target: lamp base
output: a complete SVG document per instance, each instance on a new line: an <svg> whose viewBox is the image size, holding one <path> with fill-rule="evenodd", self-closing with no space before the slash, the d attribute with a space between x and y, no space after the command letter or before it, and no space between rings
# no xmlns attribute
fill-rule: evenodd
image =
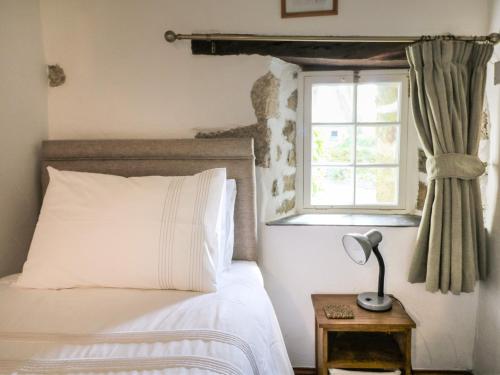
<svg viewBox="0 0 500 375"><path fill-rule="evenodd" d="M357 304L362 308L366 310L380 312L386 311L392 309L392 298L387 295L382 296L384 297L379 297L376 292L365 292L367 293L362 293L358 295L357 300Z"/></svg>

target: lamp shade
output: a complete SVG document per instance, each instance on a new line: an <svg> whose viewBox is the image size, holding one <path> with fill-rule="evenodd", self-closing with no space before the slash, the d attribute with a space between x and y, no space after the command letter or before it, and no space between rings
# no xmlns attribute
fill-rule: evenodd
<svg viewBox="0 0 500 375"><path fill-rule="evenodd" d="M382 240L382 234L376 230L372 229L364 234L354 233L347 234L343 236L342 240L344 248L347 253L352 260L358 264L362 265L366 263L371 255L372 249L378 245Z"/></svg>
<svg viewBox="0 0 500 375"><path fill-rule="evenodd" d="M355 233L347 234L342 237L342 241L346 252L352 260L358 264L363 265L367 262L372 252L375 254L379 264L379 272L378 293L368 292L359 294L357 298L357 302L359 306L367 310L380 312L390 310L392 306L392 300L390 296L384 294L384 288L385 266L382 256L378 248L378 244L382 241L382 234L373 229L363 234Z"/></svg>

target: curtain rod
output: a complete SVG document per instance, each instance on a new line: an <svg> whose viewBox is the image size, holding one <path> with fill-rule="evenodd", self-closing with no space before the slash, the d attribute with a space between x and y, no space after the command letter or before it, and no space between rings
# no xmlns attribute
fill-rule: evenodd
<svg viewBox="0 0 500 375"><path fill-rule="evenodd" d="M167 30L164 35L166 41L172 43L178 40L194 40L217 41L248 41L303 42L361 42L412 43L427 38L427 36L359 36L309 36L269 35L247 34L177 34L171 30ZM467 41L489 42L496 45L500 40L500 33L492 33L486 36L463 36L443 35L442 37L456 40ZM434 37L428 37L430 40Z"/></svg>

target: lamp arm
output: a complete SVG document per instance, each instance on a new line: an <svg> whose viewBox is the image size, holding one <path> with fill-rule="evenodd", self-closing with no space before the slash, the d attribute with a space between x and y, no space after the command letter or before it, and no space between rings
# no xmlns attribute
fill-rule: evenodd
<svg viewBox="0 0 500 375"><path fill-rule="evenodd" d="M380 252L377 244L377 246L373 247L373 252L375 255L378 261L379 265L379 270L378 291L378 296L383 298L384 294L384 286L385 270L385 266L384 261Z"/></svg>

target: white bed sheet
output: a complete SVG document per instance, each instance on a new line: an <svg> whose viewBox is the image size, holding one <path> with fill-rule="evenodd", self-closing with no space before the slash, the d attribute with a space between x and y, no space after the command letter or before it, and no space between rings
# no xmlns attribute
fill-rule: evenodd
<svg viewBox="0 0 500 375"><path fill-rule="evenodd" d="M139 373L184 374L266 374L287 375L293 373L276 317L270 301L263 287L262 276L256 262L236 261L222 276L221 286L216 293L203 294L194 292L100 288L53 290L20 289L11 285L17 275L0 279L0 373L112 373L135 374Z"/></svg>

